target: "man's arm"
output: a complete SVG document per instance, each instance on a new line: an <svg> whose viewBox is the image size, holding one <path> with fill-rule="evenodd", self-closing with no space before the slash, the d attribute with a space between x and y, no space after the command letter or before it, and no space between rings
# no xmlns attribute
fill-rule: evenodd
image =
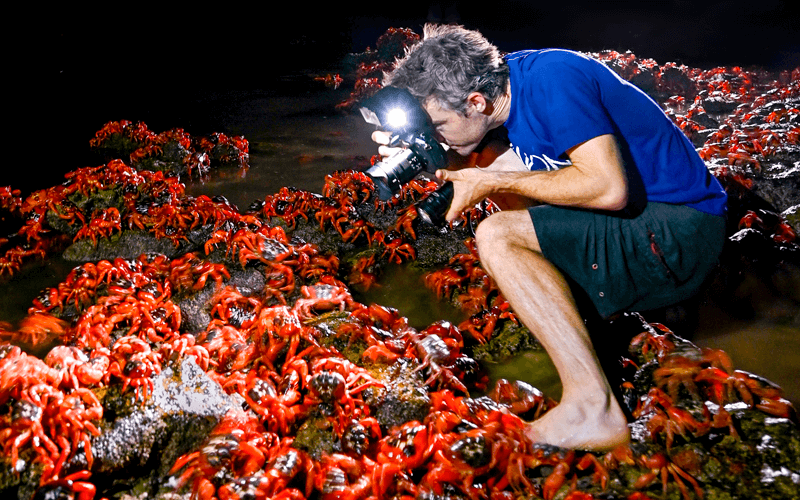
<svg viewBox="0 0 800 500"><path fill-rule="evenodd" d="M456 171L437 171L440 179L454 181L455 191L454 199L447 216L449 221L464 209L495 193L507 193L526 197L546 204L605 210L620 210L626 206L628 197L627 179L623 162L617 143L613 135L607 134L589 140L566 151L573 165L554 171L536 171L514 172L475 168Z"/></svg>

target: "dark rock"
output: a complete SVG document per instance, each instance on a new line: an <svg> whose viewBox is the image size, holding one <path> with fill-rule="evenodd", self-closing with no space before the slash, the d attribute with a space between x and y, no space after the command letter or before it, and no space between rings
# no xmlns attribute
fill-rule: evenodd
<svg viewBox="0 0 800 500"><path fill-rule="evenodd" d="M76 241L63 252L63 258L68 261L79 262L90 262L102 260L113 260L118 257L126 259L134 259L143 254L154 253L163 254L171 258L175 258L193 250L197 246L189 242L181 241L177 246L167 238L158 238L147 232L136 230L126 230L119 233L112 234L111 238L98 238L96 244L90 239L84 239Z"/></svg>
<svg viewBox="0 0 800 500"><path fill-rule="evenodd" d="M375 415L382 428L387 429L401 425L406 422L414 420L422 421L430 410L430 400L419 372L414 372L415 365L401 358L394 364L383 369L378 375L379 380L383 383L386 391L382 391Z"/></svg>
<svg viewBox="0 0 800 500"><path fill-rule="evenodd" d="M467 225L463 224L454 229L442 229L420 222L417 232L417 239L415 243L417 255L413 265L421 269L428 270L445 266L454 255L470 252L464 243L465 239L471 236Z"/></svg>
<svg viewBox="0 0 800 500"><path fill-rule="evenodd" d="M778 161L767 163L762 163L762 170L760 175L755 176L752 191L775 207L779 212L800 204L800 149L787 161Z"/></svg>

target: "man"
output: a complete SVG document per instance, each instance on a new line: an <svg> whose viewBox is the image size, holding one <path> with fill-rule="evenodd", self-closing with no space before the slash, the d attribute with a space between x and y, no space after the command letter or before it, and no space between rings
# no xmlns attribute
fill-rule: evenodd
<svg viewBox="0 0 800 500"><path fill-rule="evenodd" d="M567 50L544 50L513 53L504 57L480 34L458 26L426 26L424 40L412 48L383 83L409 89L429 113L440 139L463 159L436 173L441 180L454 182L455 194L446 218L450 219L486 197L504 198L505 209L482 222L475 233L481 261L519 317L547 350L561 378L563 389L560 405L529 425L525 433L532 441L577 449L604 450L629 441L628 423L603 373L570 287L588 296L600 316L607 318L623 310L640 311L668 306L693 295L716 264L724 239L725 193L686 139L654 101L599 62ZM504 148L495 141L483 146L493 132L506 129L509 143ZM386 136L376 132L373 139L386 145ZM521 209L523 199L538 205ZM381 155L391 152L384 145Z"/></svg>

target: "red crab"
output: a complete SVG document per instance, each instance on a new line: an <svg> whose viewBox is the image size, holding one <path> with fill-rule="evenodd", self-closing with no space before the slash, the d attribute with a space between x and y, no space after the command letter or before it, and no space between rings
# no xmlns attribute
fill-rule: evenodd
<svg viewBox="0 0 800 500"><path fill-rule="evenodd" d="M111 376L121 379L123 383L122 391L124 392L129 386L135 388L137 399L141 398L143 404L154 388L152 376L161 372L161 358L158 352L152 351L149 344L134 336L124 336L115 342L111 351L111 362L105 378L106 384Z"/></svg>
<svg viewBox="0 0 800 500"><path fill-rule="evenodd" d="M388 233L378 232L374 235L374 239L379 242L384 246L384 251L382 255L390 262L401 264L405 258L413 260L416 256L416 252L413 246L409 243L396 231L389 231Z"/></svg>
<svg viewBox="0 0 800 500"><path fill-rule="evenodd" d="M353 217L351 213L337 219L337 228L341 235L344 242L354 242L363 236L366 240L368 245L371 245L375 233L375 229L373 225L367 221L357 216ZM348 228L343 231L343 226Z"/></svg>
<svg viewBox="0 0 800 500"><path fill-rule="evenodd" d="M120 214L117 208L109 207L111 208L95 210L91 217L90 221L79 230L74 237L74 241L86 238L91 238L92 242L97 246L97 237L109 238L115 231L121 232L121 221Z"/></svg>
<svg viewBox="0 0 800 500"><path fill-rule="evenodd" d="M262 308L250 330L259 353L261 361L266 363L270 366L274 366L280 356L285 356L287 366L295 358L301 341L304 341L312 346L316 346L317 342L309 327L303 326L298 312L284 305L275 306Z"/></svg>
<svg viewBox="0 0 800 500"><path fill-rule="evenodd" d="M394 224L390 228L391 231L395 231L400 234L404 233L408 235L412 240L416 240L416 234L414 228L414 224L418 217L416 206L412 205L399 212L398 217Z"/></svg>
<svg viewBox="0 0 800 500"><path fill-rule="evenodd" d="M62 454L60 449L53 440L45 431L45 412L49 404L58 405L63 399L62 392L46 384L38 384L28 388L13 405L9 414L0 421L0 445L5 456L9 457L11 466L15 471L20 466L18 462L20 450L25 446L30 444L41 461L45 463L46 468L52 471Z"/></svg>
<svg viewBox="0 0 800 500"><path fill-rule="evenodd" d="M468 278L460 273L455 269L449 267L445 267L441 269L429 272L423 276L423 280L426 287L434 291L440 299L445 298L449 298L453 290L459 288L466 282Z"/></svg>
<svg viewBox="0 0 800 500"><path fill-rule="evenodd" d="M621 445L605 455L604 461L608 468L616 468L620 462L630 465L635 465L649 470L637 478L633 485L635 489L641 490L648 487L660 478L662 483L662 494L666 497L668 490L668 481L671 476L678 486L684 499L689 500L691 497L684 481L688 481L691 485L697 498L703 498L703 492L696 479L670 460L664 453L658 452L648 455L635 455L629 445Z"/></svg>
<svg viewBox="0 0 800 500"><path fill-rule="evenodd" d="M377 458L377 463L395 463L410 471L420 468L427 461L426 451L428 447L428 440L429 434L427 426L418 421L409 421L391 430L389 434L380 440Z"/></svg>
<svg viewBox="0 0 800 500"><path fill-rule="evenodd" d="M655 386L647 394L641 407L636 409L635 416L640 416L653 413L647 422L647 428L653 438L664 431L666 448L670 450L676 435L680 435L688 439L690 435L696 437L704 435L710 430L711 424L710 417L699 420L688 411L673 404L672 399ZM704 417L709 417L708 409L704 407Z"/></svg>
<svg viewBox="0 0 800 500"><path fill-rule="evenodd" d="M463 331L468 332L474 339L483 344L489 341L499 322L503 319L509 319L516 322L516 317L508 308L509 306L507 302L503 302L500 306L493 306L488 309L485 309L473 315L468 319L459 324L459 328Z"/></svg>
<svg viewBox="0 0 800 500"><path fill-rule="evenodd" d="M230 274L224 264L208 262L194 255L194 253L190 252L177 259L173 259L170 264L170 272L168 278L169 281L176 290L199 290L205 287L208 277L214 280L218 288L222 288L223 279L230 279Z"/></svg>
<svg viewBox="0 0 800 500"><path fill-rule="evenodd" d="M334 414L337 418L335 422L335 429L340 436L352 420L367 416L364 408L366 404L359 394L365 390L372 387L383 388L383 384L374 378L364 369L344 359L336 357L324 357L314 361L311 365L309 385L311 399L307 404L314 404L314 400L332 405Z"/></svg>
<svg viewBox="0 0 800 500"><path fill-rule="evenodd" d="M354 306L355 302L347 288L344 284L329 276L324 276L315 285L301 287L301 291L303 298L298 299L295 304L293 310L297 312L301 319L306 319L313 316L312 311L327 311L338 308L342 312L346 308Z"/></svg>
<svg viewBox="0 0 800 500"><path fill-rule="evenodd" d="M319 493L319 498L323 500L356 500L368 498L373 493L372 476L372 463L368 460L359 460L343 454L335 453L323 457L321 461L321 470L316 473L315 482L316 489Z"/></svg>
<svg viewBox="0 0 800 500"><path fill-rule="evenodd" d="M100 430L91 422L103 419L103 408L98 398L91 390L84 388L78 388L63 397L57 405L53 404L47 406L47 419L48 427L61 447L61 455L52 472L53 476L57 476L66 459L82 442L88 469L93 465L93 457L91 443L89 435L100 436Z"/></svg>
<svg viewBox="0 0 800 500"><path fill-rule="evenodd" d="M502 405L507 407L513 414L523 416L529 420L533 420L537 419L558 403L549 398L545 397L541 391L527 383L518 380L511 382L505 379L500 379L496 383L491 395L492 399Z"/></svg>
<svg viewBox="0 0 800 500"><path fill-rule="evenodd" d="M99 349L93 351L91 360L79 347L61 345L53 348L44 359L47 365L58 371L60 381L57 385L66 388L77 389L81 387L93 386L101 382L110 364L110 358Z"/></svg>
<svg viewBox="0 0 800 500"><path fill-rule="evenodd" d="M235 286L228 286L216 297L215 304L210 312L210 316L218 318L224 322L238 328L245 330L250 328L258 315L263 303L258 299L252 296L245 296L241 294Z"/></svg>
<svg viewBox="0 0 800 500"><path fill-rule="evenodd" d="M196 364L205 371L207 371L210 363L210 356L207 349L203 346L196 344L196 339L194 335L187 333L181 335L169 342L164 342L158 352L161 357L166 363L181 360L185 354L193 357Z"/></svg>
<svg viewBox="0 0 800 500"><path fill-rule="evenodd" d="M193 495L203 500L215 497L217 489L213 481L216 474L227 476L240 477L252 475L264 467L271 449L279 443L279 439L273 434L266 432L255 418L247 417L244 413L231 411L220 422L200 449L183 455L176 460L169 472L172 476L185 467L184 471L176 479L178 490L191 481Z"/></svg>
<svg viewBox="0 0 800 500"><path fill-rule="evenodd" d="M34 498L74 498L78 500L93 500L96 493L96 486L92 483L88 481L92 473L88 470L82 470L60 478L55 478L48 481L37 489Z"/></svg>
<svg viewBox="0 0 800 500"><path fill-rule="evenodd" d="M459 358L463 347L463 339L458 328L449 322L443 320L433 324L418 334L411 334L411 341L407 350L406 357L416 357L422 361L415 371L430 369L430 374L424 384L429 385L435 382L439 384L454 388L468 395L468 389L454 372L454 365Z"/></svg>

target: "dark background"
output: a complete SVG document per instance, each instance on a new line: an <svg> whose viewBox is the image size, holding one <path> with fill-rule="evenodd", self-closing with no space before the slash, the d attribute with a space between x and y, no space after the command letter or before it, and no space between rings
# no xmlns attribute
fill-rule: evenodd
<svg viewBox="0 0 800 500"><path fill-rule="evenodd" d="M8 125L4 143L7 157L0 184L26 189L40 189L60 180L63 173L83 166L87 141L107 120L143 120L154 132L182 126L195 136L220 129L210 114L200 118L204 95L235 90L278 92L302 92L302 81L295 76L338 71L349 52L362 52L390 27L407 27L419 33L432 8L453 13L452 2L382 2L370 5L340 1L314 5L304 2L264 2L253 8L232 1L174 8L161 4L111 2L102 7L76 9L62 6L16 16L6 16L4 74L12 89L6 92ZM632 50L637 56L654 58L660 65L670 61L703 68L736 65L778 70L800 67L798 17L790 14L788 1L769 0L722 2L665 1L661 2L582 2L565 0L553 2L496 1L455 3L456 22L481 31L505 52L526 48L559 47L585 51Z"/></svg>

